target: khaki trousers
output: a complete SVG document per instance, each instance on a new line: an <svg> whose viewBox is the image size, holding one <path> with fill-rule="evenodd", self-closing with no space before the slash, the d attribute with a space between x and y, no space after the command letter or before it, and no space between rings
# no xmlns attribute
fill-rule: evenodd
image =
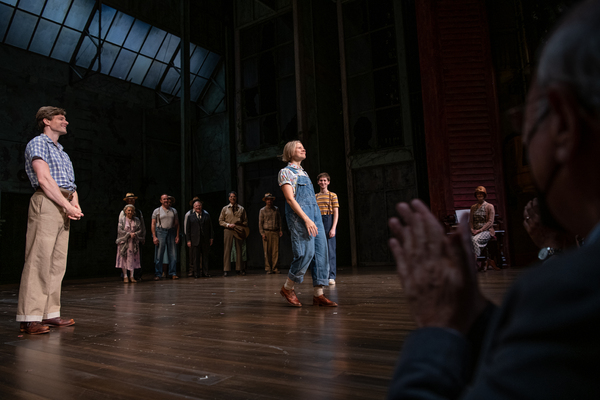
<svg viewBox="0 0 600 400"><path fill-rule="evenodd" d="M280 239L278 231L263 231L267 239L262 241L264 250L265 268L266 271L276 271L277 269L278 254L279 240Z"/></svg>
<svg viewBox="0 0 600 400"><path fill-rule="evenodd" d="M25 262L21 279L16 321L21 322L31 322L60 317L60 305L61 285L66 269L70 221L66 216L62 208L52 201L42 192L35 192L30 200L26 240Z"/></svg>
<svg viewBox="0 0 600 400"><path fill-rule="evenodd" d="M236 249L236 270L245 270L244 263L242 259L242 241L236 238L235 238L233 229L224 229L224 271L231 271L231 253L233 244L235 241Z"/></svg>

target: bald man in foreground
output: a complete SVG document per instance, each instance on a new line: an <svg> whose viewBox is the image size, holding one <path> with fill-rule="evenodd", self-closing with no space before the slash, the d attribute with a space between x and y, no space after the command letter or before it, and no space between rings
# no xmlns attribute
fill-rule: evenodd
<svg viewBox="0 0 600 400"><path fill-rule="evenodd" d="M390 246L395 258L402 285L418 327L406 340L388 394L388 399L600 399L598 364L600 357L600 194L600 8L600 0L580 4L558 27L544 47L525 107L522 140L528 152L533 179L538 189L538 205L545 226L563 228L568 234L585 236L585 244L549 258L551 252L539 252L546 262L523 273L507 294L501 307L497 308L485 299L477 284L467 221L462 219L458 235L447 237L437 220L422 202L400 203L396 208L401 220L393 217L389 223L392 235Z"/></svg>

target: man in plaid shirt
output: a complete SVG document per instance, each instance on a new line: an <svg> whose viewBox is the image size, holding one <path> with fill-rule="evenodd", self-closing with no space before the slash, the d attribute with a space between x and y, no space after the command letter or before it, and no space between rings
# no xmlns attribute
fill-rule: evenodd
<svg viewBox="0 0 600 400"><path fill-rule="evenodd" d="M20 331L30 334L41 334L50 332L48 325L58 327L74 325L73 319L64 319L60 317L60 302L61 286L66 267L70 220L79 220L83 215L79 204L74 177L73 167L69 157L58 142L59 137L67 133L66 110L54 107L47 106L39 109L36 115L37 126L42 133L28 143L25 153L25 165L27 174L35 191L30 201L26 241L25 262L21 280L16 321L20 322Z"/></svg>

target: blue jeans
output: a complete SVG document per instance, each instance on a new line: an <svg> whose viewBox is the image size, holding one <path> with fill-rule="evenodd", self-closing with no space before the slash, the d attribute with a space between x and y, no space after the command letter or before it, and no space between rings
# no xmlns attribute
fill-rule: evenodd
<svg viewBox="0 0 600 400"><path fill-rule="evenodd" d="M169 260L169 267L168 272L169 276L176 275L176 261L177 251L175 241L177 230L175 229L165 229L157 227L156 230L156 234L159 244L155 248L155 255L154 259L155 265L155 277L162 277L162 270L163 258L166 250Z"/></svg>
<svg viewBox="0 0 600 400"><path fill-rule="evenodd" d="M319 208L316 202L314 189L309 178L304 176L298 176L298 183L295 198L306 215L314 222L317 227L318 233L317 237L312 237L309 233L303 220L286 204L286 218L291 236L293 256L288 275L289 279L297 283L302 283L305 274L309 266L311 267L313 286L328 286L329 267L326 234L323 226Z"/></svg>
<svg viewBox="0 0 600 400"><path fill-rule="evenodd" d="M329 231L331 230L333 223L333 215L321 215L327 242L328 250L329 272L329 279L336 279L336 236L329 238Z"/></svg>

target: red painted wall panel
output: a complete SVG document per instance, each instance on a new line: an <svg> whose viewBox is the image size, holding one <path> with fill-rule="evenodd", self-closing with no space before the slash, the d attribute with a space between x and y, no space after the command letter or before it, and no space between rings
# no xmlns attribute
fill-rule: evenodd
<svg viewBox="0 0 600 400"><path fill-rule="evenodd" d="M416 4L424 109L426 145L432 211L440 218L452 214L455 209L469 208L475 201L473 191L479 185L485 186L488 192L488 201L496 206L496 212L501 216L506 215L499 133L498 112L494 74L491 58L487 16L484 2L479 0L418 0Z"/></svg>

